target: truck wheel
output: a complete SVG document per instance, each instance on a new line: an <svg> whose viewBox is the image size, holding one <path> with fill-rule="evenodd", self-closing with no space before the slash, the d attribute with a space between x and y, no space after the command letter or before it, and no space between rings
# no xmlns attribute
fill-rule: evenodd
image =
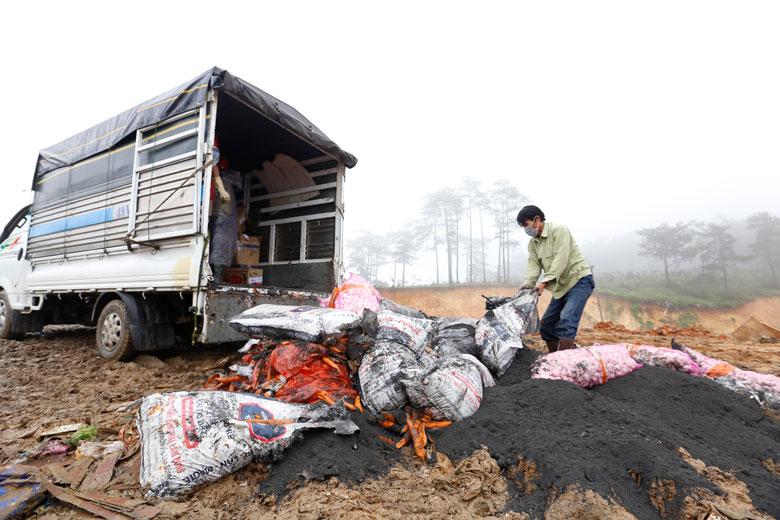
<svg viewBox="0 0 780 520"><path fill-rule="evenodd" d="M97 321L96 340L98 351L102 357L112 360L127 360L133 357L135 353L129 328L130 324L129 314L125 305L121 300L117 299L109 302L103 309Z"/></svg>
<svg viewBox="0 0 780 520"><path fill-rule="evenodd" d="M4 290L0 290L0 339L20 339L23 335L12 331L12 309L7 294Z"/></svg>

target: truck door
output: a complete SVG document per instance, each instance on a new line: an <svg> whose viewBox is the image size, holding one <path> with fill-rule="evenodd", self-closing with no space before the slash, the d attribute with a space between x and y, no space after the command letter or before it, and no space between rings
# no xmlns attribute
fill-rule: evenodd
<svg viewBox="0 0 780 520"><path fill-rule="evenodd" d="M137 130L129 221L129 238L138 242L151 242L168 238L192 235L200 231L200 204L203 194L203 165L205 154L207 105L198 109L181 114L149 127Z"/></svg>
<svg viewBox="0 0 780 520"><path fill-rule="evenodd" d="M29 263L26 259L27 242L30 220L29 205L17 213L8 223L0 236L0 285L8 295L12 308L19 309L24 308L26 301L26 278L29 271Z"/></svg>

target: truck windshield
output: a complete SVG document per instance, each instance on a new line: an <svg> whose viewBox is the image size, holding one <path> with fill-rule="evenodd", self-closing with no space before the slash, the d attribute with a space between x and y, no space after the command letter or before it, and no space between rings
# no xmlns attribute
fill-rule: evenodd
<svg viewBox="0 0 780 520"><path fill-rule="evenodd" d="M0 234L0 243L6 240L16 228L23 224L29 212L31 206L29 205L23 208L16 213L9 221L4 228L2 234Z"/></svg>

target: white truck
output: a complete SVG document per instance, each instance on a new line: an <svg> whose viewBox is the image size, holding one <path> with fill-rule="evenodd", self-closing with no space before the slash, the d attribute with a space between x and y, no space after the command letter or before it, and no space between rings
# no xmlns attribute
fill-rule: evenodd
<svg viewBox="0 0 780 520"><path fill-rule="evenodd" d="M315 304L336 286L342 260L343 189L345 170L358 162L292 107L225 71L214 67L190 81L40 152L33 180L34 202L17 213L0 236L0 338L19 338L48 324L78 323L96 326L97 351L109 359L128 359L138 351L158 349L186 342L207 344L239 341L243 337L226 325L231 316L260 303ZM252 272L262 272L262 284L216 280L210 260L210 242L221 230L213 229L215 137L238 182L232 194L259 251Z"/></svg>

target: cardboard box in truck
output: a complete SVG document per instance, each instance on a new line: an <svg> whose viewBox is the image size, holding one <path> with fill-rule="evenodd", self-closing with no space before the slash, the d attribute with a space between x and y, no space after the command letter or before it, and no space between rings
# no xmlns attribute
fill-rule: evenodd
<svg viewBox="0 0 780 520"><path fill-rule="evenodd" d="M260 251L261 237L254 237L241 234L237 242L236 264L240 266L252 266L260 263Z"/></svg>

